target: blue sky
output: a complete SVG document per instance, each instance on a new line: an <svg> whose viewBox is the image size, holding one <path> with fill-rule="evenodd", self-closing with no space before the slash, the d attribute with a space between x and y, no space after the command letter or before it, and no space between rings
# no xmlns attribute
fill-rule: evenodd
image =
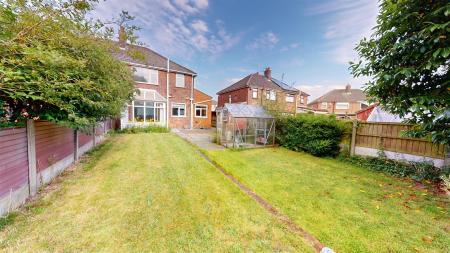
<svg viewBox="0 0 450 253"><path fill-rule="evenodd" d="M154 50L199 73L195 83L198 88L215 97L216 92L251 73L263 71L265 67L271 66L273 76L280 79L284 75L284 81L310 94L314 98L334 88L343 88L348 82L354 87L360 87L367 79L363 78L353 79L348 69L348 61L357 59L353 48L360 39L371 34L371 28L376 25L377 0L351 0L293 1L283 0L275 1L223 0L219 1L207 0L107 0L97 5L93 15L106 21L119 14L121 10L126 10L136 17L134 23L143 28L138 33L141 41Z"/></svg>

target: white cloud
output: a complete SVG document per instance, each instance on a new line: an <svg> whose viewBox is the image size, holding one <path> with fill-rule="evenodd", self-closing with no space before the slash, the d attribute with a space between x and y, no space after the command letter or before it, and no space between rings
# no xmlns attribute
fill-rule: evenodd
<svg viewBox="0 0 450 253"><path fill-rule="evenodd" d="M325 30L323 36L326 41L327 48L326 55L330 57L332 61L342 64L348 64L348 62L357 60L357 55L354 48L361 38L371 36L371 30L376 24L376 18L378 11L378 7L377 0L330 0L314 6L306 11L306 15L322 15L325 22Z"/></svg>
<svg viewBox="0 0 450 253"><path fill-rule="evenodd" d="M299 47L301 45L298 43L291 43L291 44L284 46L280 49L280 52L285 52L291 49L295 49Z"/></svg>
<svg viewBox="0 0 450 253"><path fill-rule="evenodd" d="M107 1L100 1L91 16L103 20L109 20L119 14L122 10L126 10L132 15L136 17L134 23L142 28L138 33L140 40L152 48L166 55L188 58L197 53L203 53L213 56L217 56L235 45L240 41L241 34L233 34L226 30L223 22L219 21L209 24L204 20L201 19L203 12L207 9L209 4L208 0L150 0L146 1L134 0L111 0Z"/></svg>
<svg viewBox="0 0 450 253"><path fill-rule="evenodd" d="M259 49L272 49L279 41L278 37L272 32L270 31L263 33L258 37L251 43L247 46L247 48L252 50Z"/></svg>
<svg viewBox="0 0 450 253"><path fill-rule="evenodd" d="M206 23L204 21L200 20L195 20L191 25L194 30L198 33L204 33L208 32L208 27Z"/></svg>

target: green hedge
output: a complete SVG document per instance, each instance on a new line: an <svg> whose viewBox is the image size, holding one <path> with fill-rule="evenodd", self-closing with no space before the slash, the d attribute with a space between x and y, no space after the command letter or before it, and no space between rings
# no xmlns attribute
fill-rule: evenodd
<svg viewBox="0 0 450 253"><path fill-rule="evenodd" d="M304 151L312 154L316 156L335 156L339 154L340 149L339 145L344 134L350 130L346 122L338 120L332 115L299 114L294 116L282 116L277 119L277 142L282 146L295 151Z"/></svg>

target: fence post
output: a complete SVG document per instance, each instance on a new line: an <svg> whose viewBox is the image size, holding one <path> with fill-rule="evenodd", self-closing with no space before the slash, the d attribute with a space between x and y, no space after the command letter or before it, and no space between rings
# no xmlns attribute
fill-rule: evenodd
<svg viewBox="0 0 450 253"><path fill-rule="evenodd" d="M357 122L358 121L354 120L352 126L352 134L351 139L350 154L352 157L355 153L356 137L357 126Z"/></svg>
<svg viewBox="0 0 450 253"><path fill-rule="evenodd" d="M93 129L92 133L93 137L93 147L95 147L96 143L96 138L95 134L96 130L95 132L96 128L94 123L92 130Z"/></svg>
<svg viewBox="0 0 450 253"><path fill-rule="evenodd" d="M446 148L444 159L444 168L446 167L450 167L450 145L447 145Z"/></svg>
<svg viewBox="0 0 450 253"><path fill-rule="evenodd" d="M77 161L79 157L78 153L80 152L78 152L79 146L79 142L78 138L79 132L76 128L76 130L74 130L74 161Z"/></svg>
<svg viewBox="0 0 450 253"><path fill-rule="evenodd" d="M27 140L28 162L28 172L29 192L30 196L32 196L36 195L37 189L37 176L36 155L35 130L34 119L29 119L26 123L27 136Z"/></svg>

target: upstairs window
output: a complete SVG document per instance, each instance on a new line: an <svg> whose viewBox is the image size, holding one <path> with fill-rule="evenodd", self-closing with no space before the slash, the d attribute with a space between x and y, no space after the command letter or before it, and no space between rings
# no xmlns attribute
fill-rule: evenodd
<svg viewBox="0 0 450 253"><path fill-rule="evenodd" d="M152 84L158 85L158 72L157 70L140 67L133 67L134 73L134 79L136 82Z"/></svg>
<svg viewBox="0 0 450 253"><path fill-rule="evenodd" d="M134 79L136 82L149 83L150 81L150 69L139 67L133 67L134 73Z"/></svg>
<svg viewBox="0 0 450 253"><path fill-rule="evenodd" d="M294 102L295 96L290 94L287 94L286 97L286 102L290 102L290 103Z"/></svg>
<svg viewBox="0 0 450 253"><path fill-rule="evenodd" d="M327 102L322 102L321 105L321 109L327 109L328 105L327 106Z"/></svg>
<svg viewBox="0 0 450 253"><path fill-rule="evenodd" d="M150 72L150 83L156 85L158 85L158 71L153 69L151 69Z"/></svg>
<svg viewBox="0 0 450 253"><path fill-rule="evenodd" d="M270 90L269 94L270 100L271 100L275 101L276 99L276 92L274 90Z"/></svg>
<svg viewBox="0 0 450 253"><path fill-rule="evenodd" d="M349 103L345 102L337 102L335 107L337 108L335 109L349 109Z"/></svg>
<svg viewBox="0 0 450 253"><path fill-rule="evenodd" d="M185 79L183 74L176 74L176 87L185 87Z"/></svg>
<svg viewBox="0 0 450 253"><path fill-rule="evenodd" d="M252 98L255 99L258 97L258 89L254 88L252 90Z"/></svg>
<svg viewBox="0 0 450 253"><path fill-rule="evenodd" d="M300 96L300 103L303 104L304 104L304 96Z"/></svg>

